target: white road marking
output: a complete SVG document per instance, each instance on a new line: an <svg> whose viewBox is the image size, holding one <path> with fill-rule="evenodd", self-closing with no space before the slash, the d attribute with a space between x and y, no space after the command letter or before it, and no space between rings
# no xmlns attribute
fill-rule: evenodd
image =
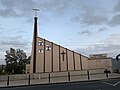
<svg viewBox="0 0 120 90"><path fill-rule="evenodd" d="M115 86L113 84L105 82L100 82L108 85Z"/></svg>
<svg viewBox="0 0 120 90"><path fill-rule="evenodd" d="M114 86L118 85L120 82L119 80L118 82L114 84Z"/></svg>
<svg viewBox="0 0 120 90"><path fill-rule="evenodd" d="M117 83L113 84L106 82L100 82L108 85L114 86L118 85L120 82L119 80Z"/></svg>

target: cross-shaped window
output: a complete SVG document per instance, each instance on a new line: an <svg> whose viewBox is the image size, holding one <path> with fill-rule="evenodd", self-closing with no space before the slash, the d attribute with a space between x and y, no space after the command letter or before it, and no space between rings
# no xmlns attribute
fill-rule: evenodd
<svg viewBox="0 0 120 90"><path fill-rule="evenodd" d="M38 46L43 46L43 42L41 41L40 40L38 44L40 45Z"/></svg>
<svg viewBox="0 0 120 90"><path fill-rule="evenodd" d="M64 55L66 54L63 50L61 54L62 56L64 62Z"/></svg>
<svg viewBox="0 0 120 90"><path fill-rule="evenodd" d="M48 51L52 50L51 49L50 45L46 45L46 50Z"/></svg>

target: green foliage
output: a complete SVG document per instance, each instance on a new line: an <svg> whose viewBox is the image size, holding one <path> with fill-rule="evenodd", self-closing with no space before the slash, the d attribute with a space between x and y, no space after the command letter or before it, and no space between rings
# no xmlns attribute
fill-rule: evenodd
<svg viewBox="0 0 120 90"><path fill-rule="evenodd" d="M2 67L4 66L0 67L0 75L4 75L8 73L4 70L6 69Z"/></svg>
<svg viewBox="0 0 120 90"><path fill-rule="evenodd" d="M0 67L0 75L2 75L2 69Z"/></svg>
<svg viewBox="0 0 120 90"><path fill-rule="evenodd" d="M12 74L20 74L25 73L25 68L26 64L28 61L27 56L25 52L23 50L10 48L10 50L7 50L6 53L5 57L6 65L6 69L7 73Z"/></svg>
<svg viewBox="0 0 120 90"><path fill-rule="evenodd" d="M0 68L0 75L6 75L7 73L5 70L1 70Z"/></svg>

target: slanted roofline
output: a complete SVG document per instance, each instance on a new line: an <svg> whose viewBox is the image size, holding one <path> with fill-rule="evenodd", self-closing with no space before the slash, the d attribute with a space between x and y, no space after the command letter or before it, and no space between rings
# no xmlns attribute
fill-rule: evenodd
<svg viewBox="0 0 120 90"><path fill-rule="evenodd" d="M61 47L65 49L66 49L66 48L60 45L50 41L40 37L37 37L44 40L45 40L50 43L54 43L53 44ZM88 59L90 59L90 58L86 56L74 51L74 52L75 53L80 55ZM73 53L73 50L71 50L67 48L67 50L72 51Z"/></svg>

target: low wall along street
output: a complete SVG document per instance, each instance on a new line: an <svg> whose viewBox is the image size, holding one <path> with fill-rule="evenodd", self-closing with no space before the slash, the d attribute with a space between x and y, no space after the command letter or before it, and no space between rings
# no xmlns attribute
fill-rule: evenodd
<svg viewBox="0 0 120 90"><path fill-rule="evenodd" d="M116 78L120 77L120 74L114 73L109 73L107 78L105 72L104 74L104 69L98 69L96 70L87 70L77 71L61 72L45 73L40 73L30 74L26 74L10 75L1 75L0 78L0 87L13 86L25 85L36 84L40 84L53 83L68 82L80 81L93 80L97 80L111 78Z"/></svg>
<svg viewBox="0 0 120 90"><path fill-rule="evenodd" d="M16 74L12 75L9 75L10 76L10 80L14 80L12 81L17 80L21 80L28 79L29 74ZM48 73L38 73L34 74L30 74L31 79L35 79L48 78ZM64 71L66 72L62 71L64 72L57 72L51 73L51 77L62 77L67 76L68 72ZM75 76L76 75L85 75L87 70L83 70L81 71L71 71L71 75ZM95 74L99 74L97 73L101 74L99 73L104 73L104 69L100 69L96 70L89 70L89 71L92 75L94 73ZM0 81L4 81L7 80L8 75L4 75L0 75Z"/></svg>

